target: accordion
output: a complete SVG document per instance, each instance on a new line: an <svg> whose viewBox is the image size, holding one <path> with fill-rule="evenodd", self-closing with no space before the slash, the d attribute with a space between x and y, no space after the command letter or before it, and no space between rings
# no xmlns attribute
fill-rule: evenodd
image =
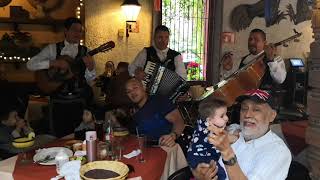
<svg viewBox="0 0 320 180"><path fill-rule="evenodd" d="M165 67L153 62L147 61L144 71L146 74L146 78L142 81L146 88L148 93L151 95L155 95L155 94L168 97L174 104L176 100L180 95L182 95L187 92L190 86L189 85L187 81L186 81L175 72L170 70Z"/></svg>

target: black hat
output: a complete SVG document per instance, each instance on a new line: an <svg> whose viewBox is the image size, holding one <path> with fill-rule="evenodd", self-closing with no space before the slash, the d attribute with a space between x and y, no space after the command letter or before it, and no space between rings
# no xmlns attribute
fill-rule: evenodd
<svg viewBox="0 0 320 180"><path fill-rule="evenodd" d="M249 99L255 102L263 104L263 103L267 103L270 107L274 109L275 105L271 94L264 90L258 89L248 90L244 95L239 96L236 100L236 101L240 103L245 100Z"/></svg>

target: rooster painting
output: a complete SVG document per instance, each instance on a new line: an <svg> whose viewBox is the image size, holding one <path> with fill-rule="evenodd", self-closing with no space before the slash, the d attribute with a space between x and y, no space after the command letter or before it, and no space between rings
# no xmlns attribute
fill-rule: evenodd
<svg viewBox="0 0 320 180"><path fill-rule="evenodd" d="M280 0L261 0L254 4L242 4L234 8L231 13L230 21L230 25L233 30L238 31L245 29L250 26L250 25L252 21L255 17L261 17L265 18L266 26L268 27L280 22L281 20L286 19L285 14L279 10L279 8Z"/></svg>
<svg viewBox="0 0 320 180"><path fill-rule="evenodd" d="M296 9L296 14L291 4L287 5L287 9L286 13L279 10L280 0L261 0L253 4L242 4L237 6L232 10L230 18L230 25L232 29L238 32L247 28L250 26L254 18L259 17L264 18L266 23L266 27L268 27L279 23L281 20L286 19L286 16L289 16L290 19L295 25L307 20L311 20L311 9L309 8L313 2L313 0L297 0Z"/></svg>
<svg viewBox="0 0 320 180"><path fill-rule="evenodd" d="M291 4L287 5L287 10L288 16L289 16L291 21L296 25L304 21L310 20L311 18L311 8L308 8L312 5L312 1L310 0L297 0L296 9L296 13L295 13L292 5Z"/></svg>

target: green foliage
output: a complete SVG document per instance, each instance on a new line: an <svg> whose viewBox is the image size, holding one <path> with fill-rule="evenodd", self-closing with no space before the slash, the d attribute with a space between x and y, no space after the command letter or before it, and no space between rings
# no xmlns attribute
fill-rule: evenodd
<svg viewBox="0 0 320 180"><path fill-rule="evenodd" d="M174 49L180 52L191 52L195 54L200 59L192 59L192 61L200 64L204 64L204 57L205 29L205 23L206 19L205 15L205 5L210 0L163 0L162 9L162 23L170 28L171 34L169 46ZM198 73L199 75L191 75L190 79L195 80L199 80L203 79L202 70L199 66L199 70L191 72L194 74L194 72ZM189 74L191 71L187 70Z"/></svg>

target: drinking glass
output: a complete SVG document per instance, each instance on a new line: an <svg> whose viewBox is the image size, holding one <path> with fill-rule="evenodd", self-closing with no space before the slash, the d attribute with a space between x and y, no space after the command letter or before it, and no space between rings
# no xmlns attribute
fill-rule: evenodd
<svg viewBox="0 0 320 180"><path fill-rule="evenodd" d="M140 153L138 156L138 161L141 163L145 162L145 156L144 158L145 153L146 141L146 136L142 134L138 134L140 135L137 135L138 145L139 145Z"/></svg>
<svg viewBox="0 0 320 180"><path fill-rule="evenodd" d="M100 142L98 145L98 150L97 148L98 154L97 154L98 156L98 160L105 160L107 158L108 154L108 144L103 142Z"/></svg>

